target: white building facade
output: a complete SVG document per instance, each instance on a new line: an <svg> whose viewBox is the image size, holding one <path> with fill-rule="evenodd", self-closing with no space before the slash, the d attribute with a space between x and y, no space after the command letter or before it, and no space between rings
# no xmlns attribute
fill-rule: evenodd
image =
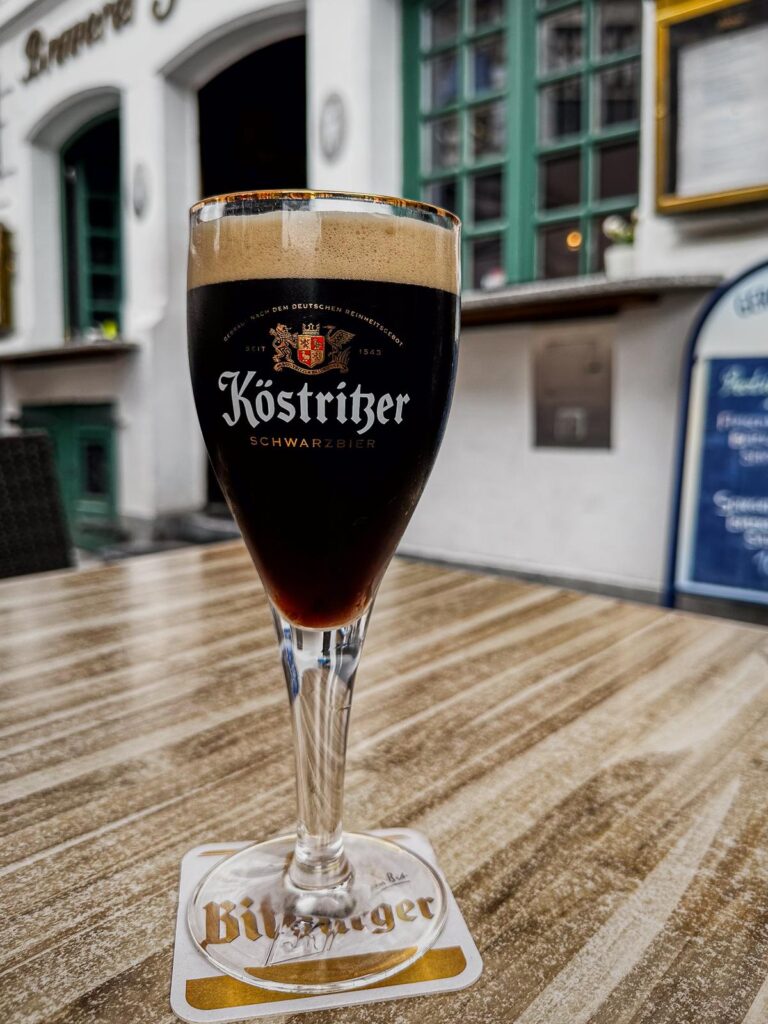
<svg viewBox="0 0 768 1024"><path fill-rule="evenodd" d="M12 329L0 341L2 420L58 430L68 468L73 516L82 513L90 547L102 521L147 537L177 516L203 508L212 496L187 378L185 320L187 209L215 180L231 191L252 184L417 195L456 206L467 224L465 330L453 413L438 464L402 546L407 553L653 594L663 577L683 348L697 308L717 281L766 256L766 211L758 205L677 217L659 214L655 202L654 84L656 4L646 0L572 0L557 4L550 27L532 0L314 0L285 2L181 0L0 0L0 222L13 234ZM602 353L609 397L602 440L579 447L580 411L565 412L565 446L538 436L536 422L542 353L551 345ZM606 213L639 211L631 279L604 282L599 224ZM240 148L226 154L227 110L238 103Z"/></svg>

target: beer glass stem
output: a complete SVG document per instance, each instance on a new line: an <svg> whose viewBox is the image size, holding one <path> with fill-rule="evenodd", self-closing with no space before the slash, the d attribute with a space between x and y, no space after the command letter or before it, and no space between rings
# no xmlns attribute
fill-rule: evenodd
<svg viewBox="0 0 768 1024"><path fill-rule="evenodd" d="M342 888L351 881L352 871L344 852L342 832L343 789L348 726L354 681L361 654L370 610L350 625L327 630L299 627L289 622L273 610L290 702L297 781L297 811L296 846L288 871L290 882L300 890L316 892Z"/></svg>

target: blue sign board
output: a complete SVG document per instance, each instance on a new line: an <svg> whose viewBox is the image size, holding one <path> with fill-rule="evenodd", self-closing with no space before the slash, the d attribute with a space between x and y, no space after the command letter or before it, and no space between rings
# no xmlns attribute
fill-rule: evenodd
<svg viewBox="0 0 768 1024"><path fill-rule="evenodd" d="M681 439L678 454L666 603L673 605L678 592L768 604L768 262L750 269L715 292L700 315L692 333L685 367L681 408Z"/></svg>
<svg viewBox="0 0 768 1024"><path fill-rule="evenodd" d="M698 500L691 577L695 582L765 592L768 601L768 359L748 358L744 359L711 359L708 366L708 390L698 489Z"/></svg>

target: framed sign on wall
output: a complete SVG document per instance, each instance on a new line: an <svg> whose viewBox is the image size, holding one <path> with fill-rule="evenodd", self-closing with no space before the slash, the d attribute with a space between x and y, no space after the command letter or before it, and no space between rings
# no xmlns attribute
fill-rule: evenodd
<svg viewBox="0 0 768 1024"><path fill-rule="evenodd" d="M657 7L657 79L656 92L657 158L657 207L660 212L675 213L768 200L768 0L659 0Z"/></svg>

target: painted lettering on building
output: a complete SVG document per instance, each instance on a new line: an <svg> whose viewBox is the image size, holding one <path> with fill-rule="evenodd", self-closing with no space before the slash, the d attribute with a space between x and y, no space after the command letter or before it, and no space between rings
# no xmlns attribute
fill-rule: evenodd
<svg viewBox="0 0 768 1024"><path fill-rule="evenodd" d="M27 71L21 82L27 83L57 66L61 66L96 44L106 40L109 36L120 31L134 19L134 0L115 0L104 4L56 36L48 38L41 28L34 28L26 38L24 50L27 62ZM176 0L151 0L151 13L156 21L165 21L175 8Z"/></svg>

